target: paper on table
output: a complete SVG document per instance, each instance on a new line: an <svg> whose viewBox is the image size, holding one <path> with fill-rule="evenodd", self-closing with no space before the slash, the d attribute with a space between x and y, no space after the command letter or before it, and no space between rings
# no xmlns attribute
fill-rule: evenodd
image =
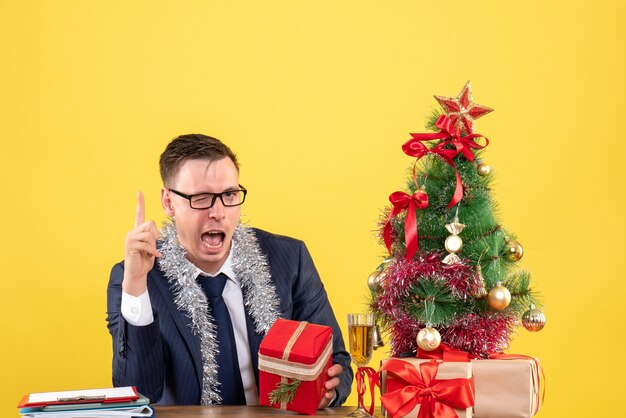
<svg viewBox="0 0 626 418"><path fill-rule="evenodd" d="M99 409L108 408L133 408L150 404L149 399L140 394L139 393L139 398L135 400L120 402L112 402L106 403L102 402L86 403L62 404L52 404L41 407L27 408L22 409L19 411L32 412L53 412L79 410Z"/></svg>
<svg viewBox="0 0 626 418"><path fill-rule="evenodd" d="M153 416L153 410L148 405L131 408L106 408L90 410L61 411L47 412L32 412L21 415L26 418L114 418L149 417Z"/></svg>
<svg viewBox="0 0 626 418"><path fill-rule="evenodd" d="M29 397L28 403L39 403L56 402L61 398L92 397L105 397L105 399L125 398L136 397L137 395L133 387L128 387L93 389L79 390L55 392L37 393L30 394Z"/></svg>

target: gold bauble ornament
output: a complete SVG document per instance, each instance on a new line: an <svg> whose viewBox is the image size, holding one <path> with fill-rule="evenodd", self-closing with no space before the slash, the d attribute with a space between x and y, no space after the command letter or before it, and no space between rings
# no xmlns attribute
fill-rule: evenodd
<svg viewBox="0 0 626 418"><path fill-rule="evenodd" d="M441 337L439 332L429 324L427 324L426 327L421 329L418 333L416 339L418 347L425 351L432 351L438 348L441 342Z"/></svg>
<svg viewBox="0 0 626 418"><path fill-rule="evenodd" d="M546 319L545 315L541 310L537 309L531 304L529 310L525 312L522 316L522 324L526 330L533 332L539 331L543 329L546 323Z"/></svg>
<svg viewBox="0 0 626 418"><path fill-rule="evenodd" d="M484 163L480 163L477 167L477 172L479 175L484 177L485 176L489 175L491 171L491 167L488 165Z"/></svg>
<svg viewBox="0 0 626 418"><path fill-rule="evenodd" d="M523 248L519 242L515 240L511 239L507 241L506 257L510 260L514 261L518 261L522 258L523 254Z"/></svg>
<svg viewBox="0 0 626 418"><path fill-rule="evenodd" d="M511 301L511 295L508 289L501 284L501 282L497 282L495 287L490 290L487 297L489 305L493 308L497 310L502 310L508 307Z"/></svg>
<svg viewBox="0 0 626 418"><path fill-rule="evenodd" d="M377 270L370 274L368 278L368 286L371 291L376 292L380 291L382 288L382 281L384 278L386 273L381 270Z"/></svg>

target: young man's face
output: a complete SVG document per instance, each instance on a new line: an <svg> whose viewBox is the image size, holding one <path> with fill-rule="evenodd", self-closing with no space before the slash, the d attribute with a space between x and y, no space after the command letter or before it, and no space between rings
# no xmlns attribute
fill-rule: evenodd
<svg viewBox="0 0 626 418"><path fill-rule="evenodd" d="M198 210L190 207L189 200L175 194L163 187L161 194L162 205L167 215L175 218L179 242L187 252L187 258L206 273L216 273L225 261L230 251L234 231L239 221L241 212L240 206L225 207L218 197L211 208ZM237 169L230 158L226 157L216 161L200 160L188 160L181 166L177 176L170 188L187 195L193 195L201 193L221 193L225 191L239 189Z"/></svg>

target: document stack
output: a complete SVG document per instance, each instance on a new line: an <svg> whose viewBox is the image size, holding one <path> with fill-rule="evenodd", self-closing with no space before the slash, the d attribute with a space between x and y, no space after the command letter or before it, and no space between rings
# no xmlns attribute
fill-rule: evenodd
<svg viewBox="0 0 626 418"><path fill-rule="evenodd" d="M19 413L26 418L108 418L113 417L120 418L153 417L153 410L149 405L149 399L138 393L135 387L128 387L93 389L28 394L24 396L18 405Z"/></svg>

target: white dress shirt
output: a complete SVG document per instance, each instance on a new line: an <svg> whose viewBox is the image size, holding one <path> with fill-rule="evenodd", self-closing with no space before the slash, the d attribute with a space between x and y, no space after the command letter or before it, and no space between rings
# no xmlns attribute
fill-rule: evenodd
<svg viewBox="0 0 626 418"><path fill-rule="evenodd" d="M196 279L201 280L209 280L221 273L225 274L228 278L222 295L231 318L234 334L240 371L247 405L259 405L259 397L252 362L248 339L246 320L241 288L232 268L232 249L220 270L212 276L196 267ZM130 324L136 326L143 326L151 324L154 320L148 290L138 297L122 292L121 313L124 319Z"/></svg>

